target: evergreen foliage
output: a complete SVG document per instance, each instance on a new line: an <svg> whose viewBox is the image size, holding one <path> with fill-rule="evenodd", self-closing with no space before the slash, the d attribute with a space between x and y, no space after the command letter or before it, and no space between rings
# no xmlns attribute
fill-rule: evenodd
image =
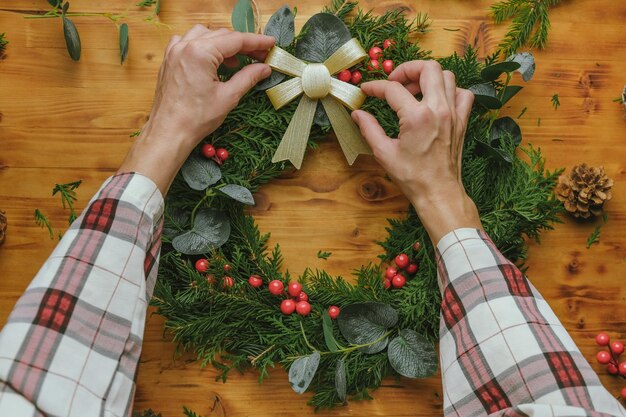
<svg viewBox="0 0 626 417"><path fill-rule="evenodd" d="M335 351L327 346L322 317L329 305L345 306L360 302L376 301L388 304L399 312L399 326L390 331L396 336L399 329L411 329L434 342L438 333L440 299L436 275L435 251L425 231L411 207L406 218L390 221L381 259L354 270L354 279L336 278L321 270L308 270L298 279L311 300L312 311L309 317L280 314L280 298L270 294L266 288L256 289L246 283L251 273L261 276L265 284L274 279L290 282L291 276L281 270L283 260L279 246L268 248L268 235L261 234L252 217L245 214L241 205L221 194L191 190L179 174L166 200L165 227L159 277L152 303L166 319L165 327L182 349L193 350L202 366L211 365L221 371L218 378L225 381L229 372L256 368L260 381L269 376L268 369L280 364L288 369L296 359L316 351L321 352L320 365L308 390L315 392L309 403L317 408L343 404L335 386L336 368L341 358L345 366L347 393L353 399L367 399L387 375L397 375L391 366L386 351L368 355L349 343L334 324L331 333L341 348ZM540 151L529 146L516 156L516 142L507 137L498 139L498 149L512 160L509 164L482 154L477 149L478 143L489 144L491 128L498 114L475 105L468 127L463 157L463 176L465 187L478 206L485 229L499 249L512 260L521 264L526 256L525 238L538 239L541 231L551 227L561 209L552 192L558 173L546 171ZM276 112L263 92L251 92L229 115L222 126L206 140L217 147L228 146L234 157L221 167L223 183L243 185L253 192L285 171L286 163L272 164L271 158L295 110L294 103ZM334 1L326 10L341 17L366 49L388 38L396 40L396 45L388 54L397 63L430 57L430 52L421 49L414 35L423 30L424 19L410 21L398 9L376 16L358 9L354 3ZM172 249L170 231L183 231L191 212L198 207L223 208L230 217L231 233L227 244L205 255L210 261L208 273L202 274L194 269L196 257L184 255ZM493 56L484 63L479 62L475 51L469 49L462 55L454 55L440 60L442 66L454 72L461 87L468 87L483 82L480 71L495 60ZM402 251L421 264L417 275L400 290L388 291L383 286L383 263ZM375 115L389 135L396 136L399 128L396 114L382 101L370 97L362 108ZM221 284L226 262L236 284L225 290ZM309 145L314 146L327 132L314 126ZM382 77L379 72L364 72L364 81ZM496 91L500 94L506 85L493 81ZM412 248L415 241L422 243L418 253Z"/></svg>

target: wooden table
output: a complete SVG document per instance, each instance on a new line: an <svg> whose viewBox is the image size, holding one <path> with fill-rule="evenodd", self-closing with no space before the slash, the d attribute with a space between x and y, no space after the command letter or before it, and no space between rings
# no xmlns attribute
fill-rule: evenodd
<svg viewBox="0 0 626 417"><path fill-rule="evenodd" d="M228 27L234 0L164 0L160 20L172 28L159 28L141 21L148 13L132 6L137 0L72 0L72 11L127 13L130 20L130 52L126 64L119 66L117 30L108 19L93 17L75 18L84 46L80 63L71 62L66 52L59 19L25 20L24 15L47 8L44 0L0 0L0 29L10 41L4 61L0 61L0 207L7 212L9 222L8 239L0 251L0 322L4 322L16 301L56 243L32 220L35 207L47 214L58 232L67 226L67 213L50 194L53 184L82 179L78 205L81 209L107 176L114 172L132 141L128 136L146 121L163 50L171 33L181 33L196 23ZM611 100L619 96L626 81L625 3L612 0L566 1L551 13L552 25L548 49L537 53L537 74L505 112L515 118L526 105L529 109L520 121L525 141L541 147L551 168L569 167L581 162L604 166L615 182L614 198L608 205L609 224L602 229L600 243L586 250L586 238L597 223L578 223L567 218L555 230L544 234L541 247L531 243L529 276L550 303L610 391L616 395L623 384L600 369L593 359L597 350L592 336L604 329L614 337L626 337L626 291L623 284L626 273L626 153L624 110ZM385 218L403 216L408 203L397 190L381 180L383 172L371 158L361 158L353 168L347 167L336 143L330 140L317 151L308 153L302 170L295 176L277 181L261 190L255 214L263 231L272 231L273 242L281 242L289 269L298 274L306 265L345 275L380 252L374 241L384 238ZM137 410L151 407L167 417L179 416L183 404L204 415L219 415L210 411L217 392L227 416L281 416L314 415L303 399L290 390L285 373L277 369L263 385L258 385L255 374L232 375L228 383L214 382L215 370L201 369L189 356L173 359L175 346L162 337L163 318L151 315L148 320L135 406ZM487 13L488 0L432 0L406 3L413 12L428 12L433 20L432 31L422 37L423 45L441 56L462 50L467 43L478 47L482 57L495 48L506 26L494 26ZM392 416L442 414L441 384L438 376L425 380L388 380L371 401L357 402L317 415ZM297 28L324 3L303 2L298 5ZM379 11L404 5L400 2L365 0L361 6ZM280 0L259 1L263 21L284 2ZM319 249L334 252L327 262L316 258ZM562 106L555 111L550 98L557 92Z"/></svg>

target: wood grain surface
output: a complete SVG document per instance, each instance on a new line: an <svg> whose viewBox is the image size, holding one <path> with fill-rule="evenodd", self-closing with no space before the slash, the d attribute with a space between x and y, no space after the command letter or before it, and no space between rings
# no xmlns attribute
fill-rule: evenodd
<svg viewBox="0 0 626 417"><path fill-rule="evenodd" d="M117 28L107 19L95 17L74 18L81 35L84 50L80 63L71 62L66 52L59 19L24 19L24 15L47 9L45 0L0 0L0 33L5 32L10 43L0 66L0 208L7 212L9 223L7 242L0 249L0 323L4 323L12 307L56 243L32 220L35 207L44 211L59 232L67 226L67 214L50 194L53 184L82 179L78 205L81 210L103 180L116 170L132 141L128 136L146 121L164 48L172 33L182 33L196 23L228 27L234 0L163 0L160 21L170 26L157 27L141 21L148 13L133 6L136 0L72 0L72 11L126 13L130 21L130 52L126 64L119 66ZM621 106L613 102L626 83L626 46L624 30L626 3L612 0L565 1L551 13L552 25L548 49L537 53L537 76L503 112L516 118L524 107L529 108L520 121L525 142L542 147L551 168L572 166L581 162L604 166L615 182L614 199L606 206L610 222L602 229L600 243L586 250L586 239L597 223L579 223L567 218L553 231L544 233L541 246L531 243L529 277L544 295L611 392L617 394L623 384L595 365L593 335L604 329L614 337L626 337L626 191L626 123ZM254 213L263 231L272 231L272 242L281 242L289 271L299 274L307 265L345 276L381 252L375 243L385 236L386 218L404 216L408 201L383 179L384 173L370 157L361 157L353 167L347 167L336 141L327 141L317 151L308 151L301 171L266 185L258 195ZM161 411L164 417L180 416L182 404L208 416L291 416L314 415L305 400L290 390L285 373L279 368L260 386L254 373L231 376L228 383L214 382L215 370L200 368L190 355L174 358L175 347L162 333L163 318L153 315L148 318L144 350L139 371L135 409L151 408ZM413 2L364 0L361 5L379 12L398 7L429 13L433 20L432 31L420 37L424 46L439 56L463 50L467 43L478 47L482 57L494 49L507 27L494 25L487 12L491 0L428 0ZM439 375L426 380L388 379L372 401L356 402L333 410L318 412L318 416L440 416L442 403ZM301 2L298 6L297 29L325 4L320 2ZM263 22L284 0L259 0ZM334 253L326 262L315 257L319 248ZM558 93L562 106L555 111L549 99Z"/></svg>

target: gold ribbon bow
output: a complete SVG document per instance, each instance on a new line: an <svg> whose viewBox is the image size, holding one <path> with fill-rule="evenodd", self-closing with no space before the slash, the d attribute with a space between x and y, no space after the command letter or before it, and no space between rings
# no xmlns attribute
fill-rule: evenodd
<svg viewBox="0 0 626 417"><path fill-rule="evenodd" d="M366 52L354 37L338 49L323 63L307 63L295 57L279 47L273 47L268 54L265 63L277 71L295 77L265 91L275 109L279 109L304 93L277 150L272 158L272 162L290 160L296 168L300 169L318 102L320 99L347 160L351 166L359 154L371 154L371 150L362 137L359 130L344 107L345 106L352 110L359 109L367 96L357 87L341 81L330 76L350 67L365 58Z"/></svg>

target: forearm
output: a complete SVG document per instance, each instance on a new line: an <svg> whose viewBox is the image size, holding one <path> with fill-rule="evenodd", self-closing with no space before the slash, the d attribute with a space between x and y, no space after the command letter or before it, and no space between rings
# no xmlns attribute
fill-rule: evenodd
<svg viewBox="0 0 626 417"><path fill-rule="evenodd" d="M443 299L440 338L440 351L443 380L445 415L486 415L510 409L521 412L540 415L541 405L548 406L558 416L584 412L597 411L615 415L623 415L623 409L605 389L547 303L517 268L502 256L484 232L471 229L459 229L445 236L438 244L438 265Z"/></svg>
<svg viewBox="0 0 626 417"><path fill-rule="evenodd" d="M146 178L135 174L124 174L110 178L70 228L16 305L0 335L0 385L9 388L0 398L0 410L17 402L24 404L10 415L17 417L34 415L29 410L35 408L45 415L65 416L74 415L101 415L105 410L116 415L124 415L132 400L134 376L141 348L147 303L151 295L156 276L162 221L163 199L154 184Z"/></svg>

